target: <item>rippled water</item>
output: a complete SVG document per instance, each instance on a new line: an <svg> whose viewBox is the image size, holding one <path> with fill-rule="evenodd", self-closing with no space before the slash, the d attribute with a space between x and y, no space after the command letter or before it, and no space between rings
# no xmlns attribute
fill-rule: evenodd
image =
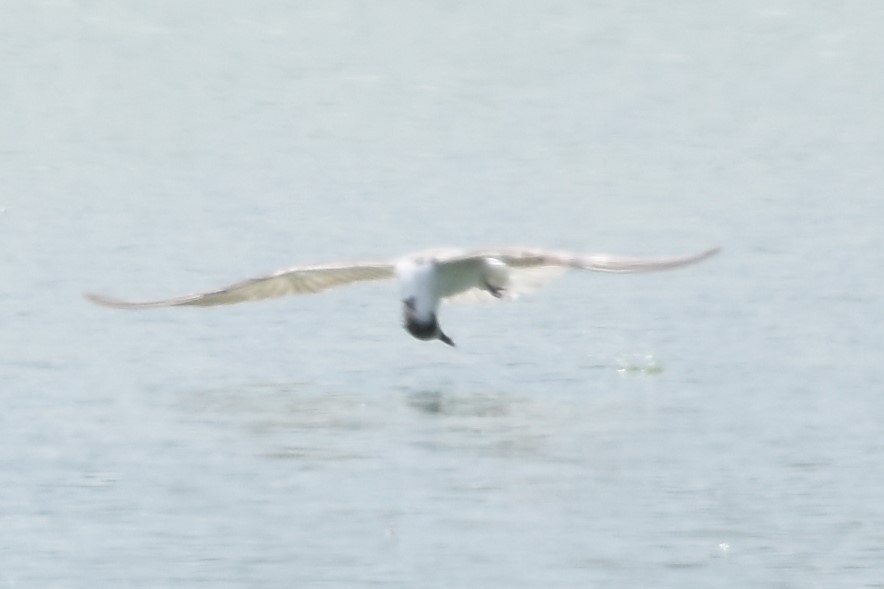
<svg viewBox="0 0 884 589"><path fill-rule="evenodd" d="M0 278L0 473L0 587L287 587L884 586L882 339L882 135L884 10L875 3L553 3L544 5L314 2L57 2L9 2L0 21ZM480 246L509 242L639 254L680 254L720 243L724 254L695 268L643 276L567 275L533 298L510 305L444 308L441 321L459 348L416 342L401 331L394 285L366 284L323 295L226 308L126 313L91 307L79 295L87 289L140 298L204 289L295 263L390 255L437 245Z"/></svg>

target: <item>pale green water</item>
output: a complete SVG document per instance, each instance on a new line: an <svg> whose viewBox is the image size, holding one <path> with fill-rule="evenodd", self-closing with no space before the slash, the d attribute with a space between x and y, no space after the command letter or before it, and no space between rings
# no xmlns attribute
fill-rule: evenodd
<svg viewBox="0 0 884 589"><path fill-rule="evenodd" d="M10 2L0 19L0 401L0 587L884 587L884 381L881 368L884 183L884 8L875 2L621 3L470 4L313 2ZM401 330L394 285L364 285L326 295L220 309L122 313L91 307L79 297L84 289L142 298L211 287L290 264L387 255L433 246L510 243L641 254L681 254L720 243L725 253L695 269L645 276L569 275L518 305L446 308L441 320L459 349L413 341Z"/></svg>

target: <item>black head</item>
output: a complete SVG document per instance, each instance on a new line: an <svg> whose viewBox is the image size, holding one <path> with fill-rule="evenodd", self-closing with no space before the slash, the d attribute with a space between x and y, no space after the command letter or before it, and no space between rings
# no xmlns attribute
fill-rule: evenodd
<svg viewBox="0 0 884 589"><path fill-rule="evenodd" d="M424 341L429 341L438 339L450 346L455 346L454 342L441 330L436 315L431 315L430 319L422 321L416 318L412 311L411 307L406 303L404 317L404 327L414 338Z"/></svg>

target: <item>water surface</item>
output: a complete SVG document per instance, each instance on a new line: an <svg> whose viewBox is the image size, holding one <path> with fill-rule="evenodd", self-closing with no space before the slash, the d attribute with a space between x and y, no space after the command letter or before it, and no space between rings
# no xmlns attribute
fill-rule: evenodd
<svg viewBox="0 0 884 589"><path fill-rule="evenodd" d="M787 587L882 586L884 545L881 267L883 10L877 4L562 2L526 7L395 2L370 7L351 2L57 2L9 2L0 21L0 181L0 399L0 587L363 587ZM441 320L459 348L414 341L401 330L394 285L366 284L326 295L227 308L124 313L89 306L79 295L87 289L134 297L166 296L206 288L292 264L389 255L439 245L481 246L510 243L636 254L680 254L722 244L721 257L679 272L639 276L567 275L535 297L507 306L445 308Z"/></svg>

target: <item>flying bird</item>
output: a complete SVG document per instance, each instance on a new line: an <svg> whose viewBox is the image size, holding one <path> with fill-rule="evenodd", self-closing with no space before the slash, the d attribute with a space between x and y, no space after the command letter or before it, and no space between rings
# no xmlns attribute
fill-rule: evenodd
<svg viewBox="0 0 884 589"><path fill-rule="evenodd" d="M415 338L426 341L439 340L453 347L454 341L442 331L438 319L438 308L443 299L455 302L513 299L532 291L569 269L616 273L627 273L666 270L697 263L716 254L720 248L710 249L693 255L649 258L626 257L603 254L577 254L568 252L520 248L470 250L439 249L419 252L388 261L337 263L287 268L268 275L238 282L214 291L190 294L174 298L145 301L128 301L91 293L84 294L87 299L102 306L125 309L141 309L177 306L216 306L300 294L317 293L352 283L396 278L399 284L405 329Z"/></svg>

